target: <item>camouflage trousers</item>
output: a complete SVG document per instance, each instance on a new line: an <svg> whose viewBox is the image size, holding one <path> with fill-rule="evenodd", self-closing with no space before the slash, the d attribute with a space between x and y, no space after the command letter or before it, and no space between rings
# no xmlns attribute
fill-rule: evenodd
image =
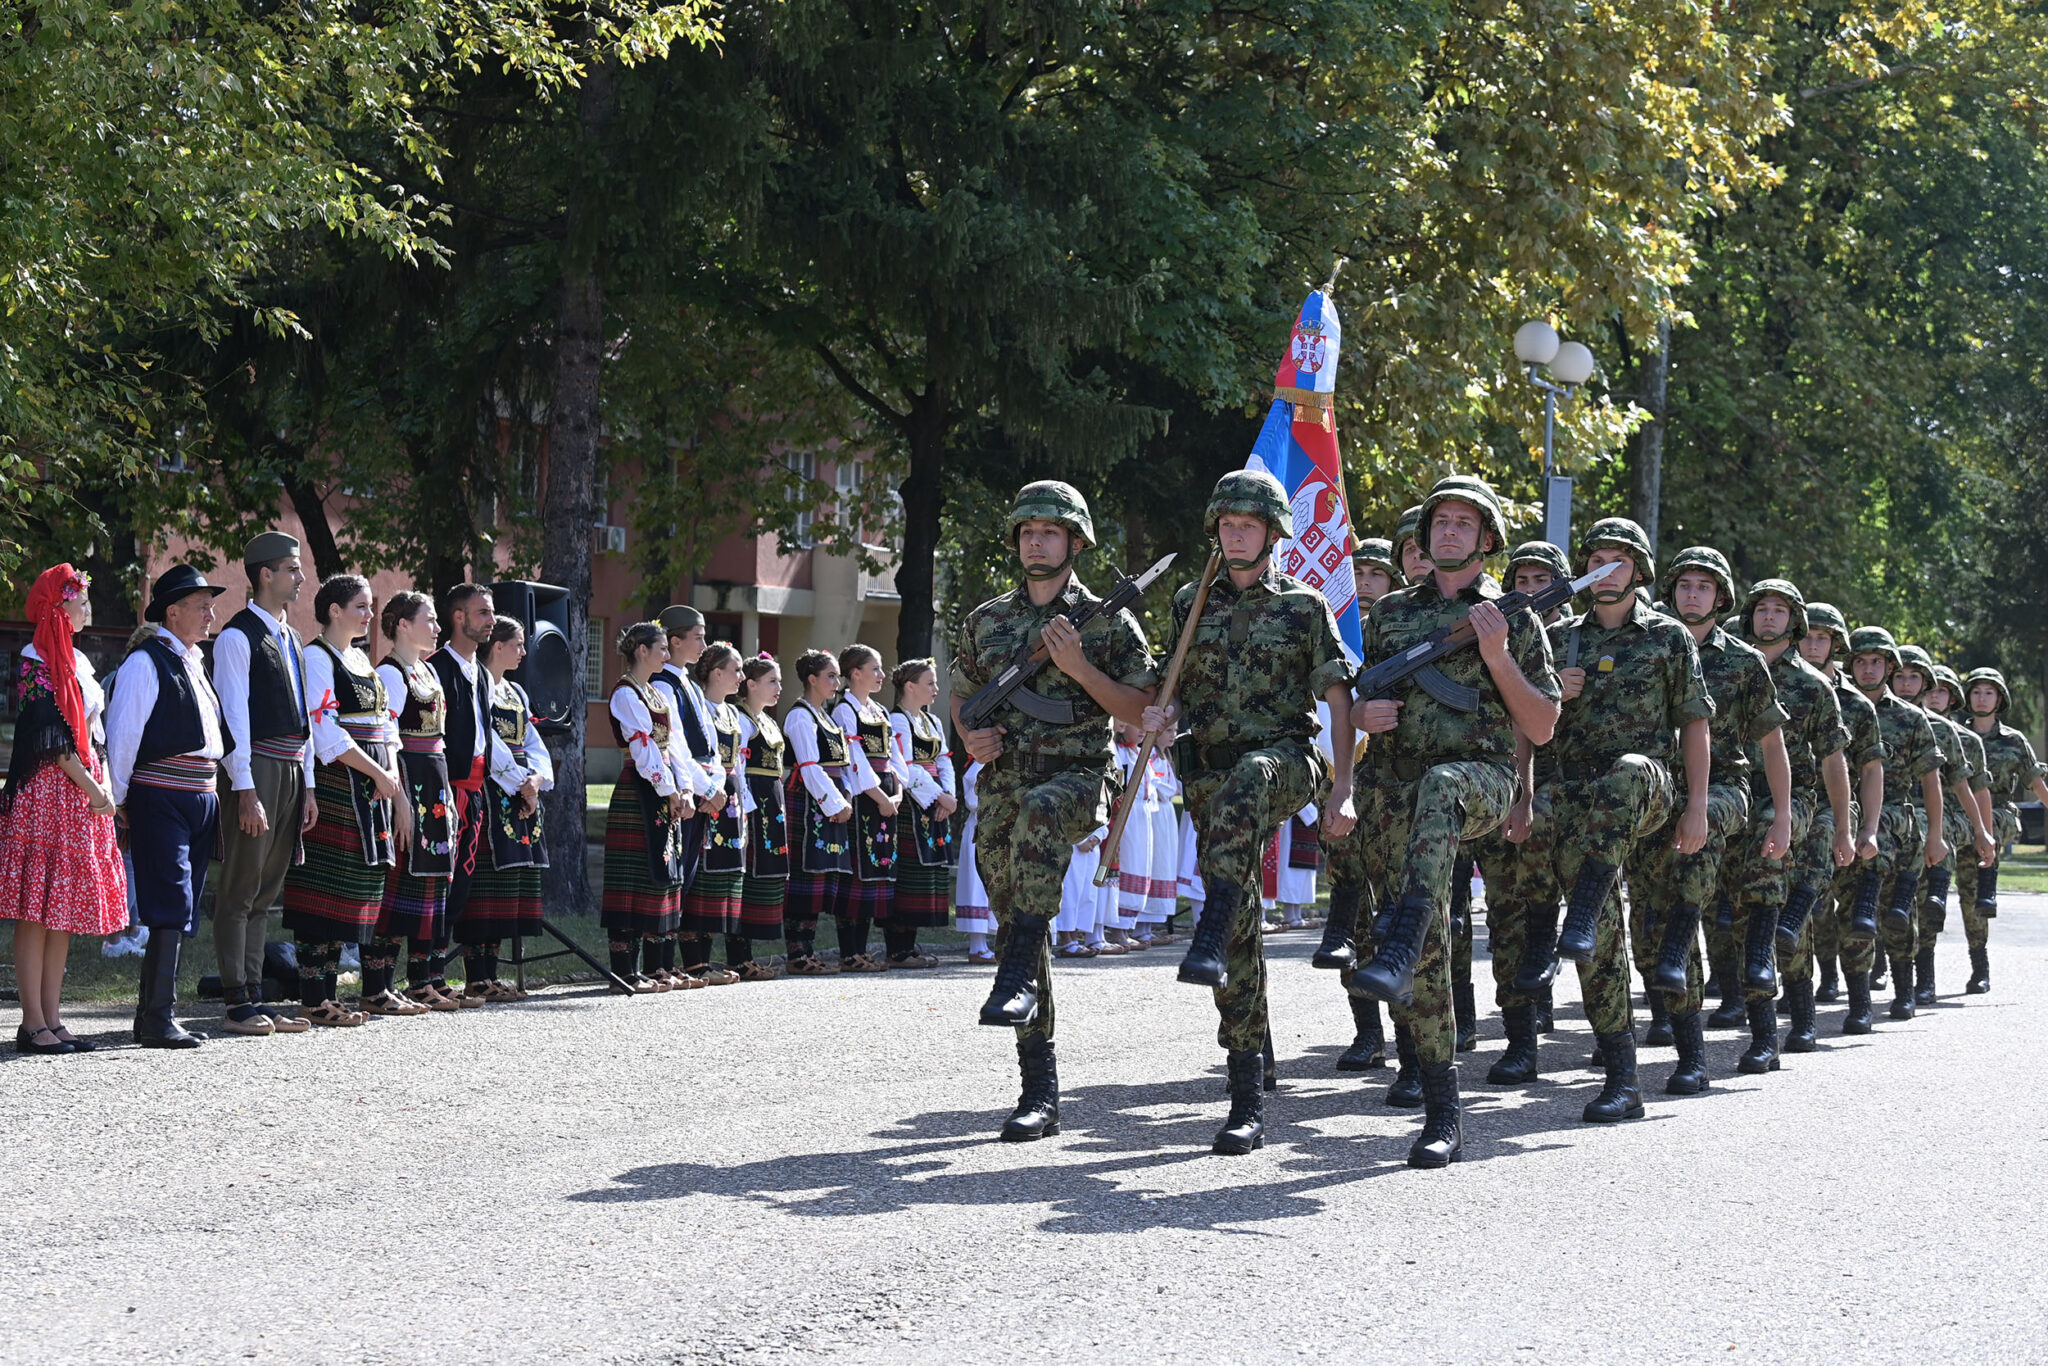
<svg viewBox="0 0 2048 1366"><path fill-rule="evenodd" d="M1790 844L1786 857L1776 860L1766 859L1761 852L1776 812L1768 796L1758 805L1725 862L1719 891L1731 909L1727 962L1742 963L1750 921L1753 916L1768 916L1774 930L1766 937L1775 964L1775 925L1790 890L1790 871L1797 852L1811 830L1815 810L1809 793L1796 791L1791 795ZM1745 989L1745 999L1770 999L1776 994L1774 989Z"/></svg>
<svg viewBox="0 0 2048 1366"><path fill-rule="evenodd" d="M1488 937L1496 1004L1502 1009L1536 1003L1534 994L1516 992L1512 985L1526 947L1530 906L1556 907L1559 897L1554 864L1551 786L1547 782L1537 787L1531 803L1531 833L1521 845L1511 844L1499 830L1475 843L1475 857L1486 882Z"/></svg>
<svg viewBox="0 0 2048 1366"><path fill-rule="evenodd" d="M1854 862L1847 868L1835 868L1831 854L1825 870L1818 874L1820 894L1810 915L1802 949L1823 962L1837 961L1841 952L1841 935L1846 913L1838 914L1837 904L1846 877L1862 866ZM1852 834L1861 828L1860 800L1852 796L1848 807ZM1815 825L1820 826L1823 816L1832 825L1832 807L1824 804L1817 810ZM1853 896L1853 882L1849 882L1849 894Z"/></svg>
<svg viewBox="0 0 2048 1366"><path fill-rule="evenodd" d="M1747 788L1732 784L1710 784L1708 791L1708 836L1706 844L1690 856L1676 852L1677 820L1676 816L1653 838L1638 844L1626 869L1629 898L1629 933L1637 972L1647 981L1660 957L1666 924L1674 909L1682 904L1711 908L1715 887L1750 815ZM1688 957L1684 992L1667 994L1667 1007L1673 1014L1689 1014L1702 1009L1704 982L1697 930Z"/></svg>
<svg viewBox="0 0 2048 1366"><path fill-rule="evenodd" d="M1878 851L1874 859L1860 861L1838 872L1835 881L1836 912L1842 969L1846 973L1869 973L1876 962L1877 940L1853 938L1849 932L1857 889L1865 873L1874 868L1880 873L1879 922L1883 924L1882 910L1890 903L1900 868L1913 869L1922 865L1923 827L1921 813L1913 806L1886 804L1879 819L1876 837ZM1905 930L1884 936L1888 954L1912 956L1918 944L1914 924L1910 922Z"/></svg>
<svg viewBox="0 0 2048 1366"><path fill-rule="evenodd" d="M1966 848L1964 853L1958 856L1960 864L1955 879L1955 888L1959 902L1968 945L1973 948L1983 947L1988 941L1989 920L1975 907L1980 873L1973 851ZM2001 863L2005 853L2020 836L2020 824L2017 810L2004 806L1994 807L1993 833Z"/></svg>
<svg viewBox="0 0 2048 1366"><path fill-rule="evenodd" d="M1432 909L1415 972L1413 1004L1389 1007L1394 1022L1410 1029L1421 1062L1442 1064L1454 1060L1456 1029L1451 987L1454 947L1449 922L1450 885L1460 843L1486 835L1502 822L1515 796L1514 772L1504 764L1473 759L1432 765L1414 782L1360 766L1357 801L1366 877L1391 897L1412 894L1426 897Z"/></svg>
<svg viewBox="0 0 2048 1366"><path fill-rule="evenodd" d="M1944 839L1950 849L1947 857L1935 867L1946 869L1951 880L1951 891L1959 891L1964 869L1969 869L1971 892L1967 904L1974 902L1977 862L1973 831L1970 820L1963 812L1952 791L1946 791L1944 806ZM1916 914L1916 932L1919 945L1925 947L1932 944L1939 935L1936 925L1946 921L1946 905L1936 906L1927 897L1927 876L1935 870L1932 866L1923 872L1919 909Z"/></svg>
<svg viewBox="0 0 2048 1366"><path fill-rule="evenodd" d="M1673 778L1665 763L1640 755L1622 755L1598 778L1559 777L1553 788L1554 862L1558 890L1568 897L1585 859L1592 858L1624 869L1637 845L1653 837L1670 821L1675 801ZM1577 967L1588 1019L1596 1033L1618 1033L1631 1028L1631 990L1622 911L1618 889L1602 905L1596 925L1594 959Z"/></svg>
<svg viewBox="0 0 2048 1366"><path fill-rule="evenodd" d="M1829 900L1835 871L1833 848L1837 828L1832 805L1823 794L1808 793L1804 795L1813 808L1804 836L1795 840L1787 859L1787 895L1804 888L1815 897L1800 935L1795 952L1781 957L1777 967L1781 982L1811 981L1819 931L1835 929ZM1831 955L1837 949L1832 933L1825 951Z"/></svg>
<svg viewBox="0 0 2048 1366"><path fill-rule="evenodd" d="M1307 742L1285 741L1246 754L1228 771L1194 771L1185 777L1184 798L1198 842L1198 870L1212 900L1220 884L1232 884L1242 892L1226 950L1226 986L1214 992L1219 1015L1218 1043L1229 1052L1261 1049L1267 1036L1269 1020L1258 891L1264 847L1284 822L1306 805L1323 803L1329 791L1330 768L1322 753Z"/></svg>
<svg viewBox="0 0 2048 1366"><path fill-rule="evenodd" d="M984 770L977 787L979 810L975 848L976 867L988 893L991 912L997 922L999 940L1006 936L1011 918L1017 914L1052 920L1059 912L1063 880L1073 857L1073 846L1107 823L1108 785L1101 769L1075 769L1038 778L1000 762ZM1022 1038L1053 1038L1055 1017L1049 934L1036 973L1040 1010L1034 1023L1017 1031Z"/></svg>

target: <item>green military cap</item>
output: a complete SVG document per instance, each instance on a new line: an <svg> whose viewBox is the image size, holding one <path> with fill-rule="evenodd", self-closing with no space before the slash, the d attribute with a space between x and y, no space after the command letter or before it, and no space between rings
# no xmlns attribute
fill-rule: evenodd
<svg viewBox="0 0 2048 1366"><path fill-rule="evenodd" d="M1893 671L1900 667L1902 658L1893 635L1885 628L1873 626L1859 627L1848 636L1848 652L1851 657L1865 653L1880 653L1887 658Z"/></svg>
<svg viewBox="0 0 2048 1366"><path fill-rule="evenodd" d="M1706 546L1693 546L1680 551L1666 568L1658 590L1660 598L1668 602L1672 599L1678 577L1687 570L1705 573L1715 580L1724 600L1717 610L1724 610L1737 602L1732 571L1724 555L1716 549Z"/></svg>
<svg viewBox="0 0 2048 1366"><path fill-rule="evenodd" d="M1555 579L1568 579L1572 577L1569 565L1562 550L1547 541L1531 540L1520 544L1513 548L1509 556L1507 571L1511 579L1515 569L1524 564L1533 564L1549 569Z"/></svg>
<svg viewBox="0 0 2048 1366"><path fill-rule="evenodd" d="M1580 574L1585 573L1592 550L1609 545L1628 551L1634 562L1638 582L1644 585L1654 583L1656 578L1654 556L1646 533L1639 524L1628 518L1610 517L1594 522L1581 537L1578 560Z"/></svg>
<svg viewBox="0 0 2048 1366"><path fill-rule="evenodd" d="M1758 581L1752 585L1743 599L1740 617L1740 630L1744 638L1754 641L1759 639L1754 628L1754 614L1756 606L1764 596L1777 596L1786 602L1790 609L1791 618L1788 634L1795 642L1807 634L1811 617L1801 591L1789 580L1773 578Z"/></svg>
<svg viewBox="0 0 2048 1366"><path fill-rule="evenodd" d="M1418 534L1421 522L1422 506L1418 504L1405 510L1399 519L1393 541L1394 550L1398 556L1405 542L1418 539Z"/></svg>
<svg viewBox="0 0 2048 1366"><path fill-rule="evenodd" d="M1207 537L1215 539L1221 516L1230 513L1260 516L1283 538L1292 538L1292 506L1284 488L1270 472L1248 468L1229 472L1217 481L1205 511L1204 533Z"/></svg>
<svg viewBox="0 0 2048 1366"><path fill-rule="evenodd" d="M1084 496L1073 486L1063 481L1046 480L1029 483L1019 491L1008 520L1006 537L1012 546L1016 544L1018 530L1025 521L1036 520L1050 521L1065 527L1080 540L1082 550L1097 544L1090 511Z"/></svg>
<svg viewBox="0 0 2048 1366"><path fill-rule="evenodd" d="M688 605L679 604L665 607L656 620L667 637L685 637L693 630L706 624L703 615L698 609Z"/></svg>
<svg viewBox="0 0 2048 1366"><path fill-rule="evenodd" d="M252 575L257 568L301 553L301 541L287 533L273 530L260 534L248 542L244 550L243 563Z"/></svg>
<svg viewBox="0 0 2048 1366"><path fill-rule="evenodd" d="M1849 635L1845 618L1838 608L1826 602L1814 601L1806 605L1806 616L1808 623L1808 630L1823 629L1830 633L1834 653L1846 657L1849 651Z"/></svg>
<svg viewBox="0 0 2048 1366"><path fill-rule="evenodd" d="M1970 672L1964 680L1966 686L1965 695L1958 698L1964 706L1968 706L1966 692L1979 683L1988 683L1996 689L1999 697L1998 710L2002 712L2011 706L2011 695L2009 687L2001 671L1992 667L1980 667Z"/></svg>
<svg viewBox="0 0 2048 1366"><path fill-rule="evenodd" d="M1392 543L1384 538L1367 538L1357 542L1352 558L1355 567L1377 566L1388 573L1394 585L1398 587L1405 585L1405 578L1397 561Z"/></svg>

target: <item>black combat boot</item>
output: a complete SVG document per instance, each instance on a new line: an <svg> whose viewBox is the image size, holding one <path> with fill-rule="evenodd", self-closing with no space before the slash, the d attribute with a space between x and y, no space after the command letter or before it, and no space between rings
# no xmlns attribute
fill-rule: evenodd
<svg viewBox="0 0 2048 1366"><path fill-rule="evenodd" d="M1645 1001L1649 1016L1649 1024L1642 1042L1646 1046L1670 1046L1675 1042L1675 1036L1666 1004L1667 998L1664 992L1653 987L1645 993Z"/></svg>
<svg viewBox="0 0 2048 1366"><path fill-rule="evenodd" d="M1180 982L1220 989L1227 985L1226 955L1245 899L1241 888L1229 881L1205 881L1206 898L1186 955L1177 975Z"/></svg>
<svg viewBox="0 0 2048 1366"><path fill-rule="evenodd" d="M1953 879L1953 871L1944 864L1927 870L1924 878L1922 918L1927 928L1936 935L1945 930L1947 902Z"/></svg>
<svg viewBox="0 0 2048 1366"><path fill-rule="evenodd" d="M1357 960L1355 936L1362 895L1362 888L1349 880L1332 885L1328 913L1321 941L1312 958L1312 966L1319 969L1344 970L1353 967Z"/></svg>
<svg viewBox="0 0 2048 1366"><path fill-rule="evenodd" d="M1807 921L1818 898L1814 888L1801 886L1791 890L1784 905L1780 910L1775 931L1775 942L1778 955L1784 959L1796 953Z"/></svg>
<svg viewBox="0 0 2048 1366"><path fill-rule="evenodd" d="M1013 1113L1005 1122L999 1136L1004 1142L1023 1142L1056 1135L1060 1132L1058 1082L1053 1041L1043 1036L1019 1039L1017 1045L1022 1084L1019 1100Z"/></svg>
<svg viewBox="0 0 2048 1366"><path fill-rule="evenodd" d="M1747 1002L1749 1022L1752 1035L1752 1045L1740 1056L1737 1069L1744 1074L1759 1074L1779 1070L1780 1064L1777 1045L1777 1026L1774 1002L1768 998L1759 998Z"/></svg>
<svg viewBox="0 0 2048 1366"><path fill-rule="evenodd" d="M1817 1036L1814 1003L1813 983L1808 977L1788 981L1786 985L1786 998L1791 1007L1790 1015L1791 1023L1781 1050L1786 1053L1809 1053L1817 1050Z"/></svg>
<svg viewBox="0 0 2048 1366"><path fill-rule="evenodd" d="M1999 867L1979 870L1974 906L1981 916L1987 919L1996 918L1998 906L1997 897Z"/></svg>
<svg viewBox="0 0 2048 1366"><path fill-rule="evenodd" d="M1593 962L1597 924L1602 910L1620 875L1619 868L1589 856L1582 861L1569 898L1564 923L1557 940L1557 956L1584 966Z"/></svg>
<svg viewBox="0 0 2048 1366"><path fill-rule="evenodd" d="M1434 910L1427 894L1412 887L1401 897L1389 919L1374 958L1354 971L1349 991L1403 1007L1413 1004L1414 973Z"/></svg>
<svg viewBox="0 0 2048 1366"><path fill-rule="evenodd" d="M1397 1108L1416 1108L1424 1103L1420 1077L1418 1053L1409 1026L1397 1024L1395 1028L1396 1051L1398 1064L1397 1077L1385 1095L1385 1104Z"/></svg>
<svg viewBox="0 0 2048 1366"><path fill-rule="evenodd" d="M1793 1011L1792 1003L1789 985L1781 980L1781 992L1776 1001L1776 1013L1781 1018L1789 1018Z"/></svg>
<svg viewBox="0 0 2048 1366"><path fill-rule="evenodd" d="M1536 1080L1539 1075L1536 1009L1534 1005L1503 1006L1502 1017L1508 1047L1487 1074L1487 1083L1495 1085L1516 1085Z"/></svg>
<svg viewBox="0 0 2048 1366"><path fill-rule="evenodd" d="M1764 905L1752 905L1749 909L1746 925L1742 979L1745 993L1769 993L1775 997L1778 979L1774 958L1776 919Z"/></svg>
<svg viewBox="0 0 2048 1366"><path fill-rule="evenodd" d="M1039 1010L1038 974L1048 935L1049 922L1043 917L1017 915L1011 919L1000 963L989 996L981 1008L979 1022L986 1026L1027 1027L1036 1020Z"/></svg>
<svg viewBox="0 0 2048 1366"><path fill-rule="evenodd" d="M1832 955L1816 955L1819 971L1819 982L1814 992L1815 1002L1832 1004L1841 998L1837 972L1837 959Z"/></svg>
<svg viewBox="0 0 2048 1366"><path fill-rule="evenodd" d="M1278 1082L1276 1053L1273 1039L1269 1027L1265 1035L1261 1050L1262 1072L1262 1089L1269 1093L1276 1091Z"/></svg>
<svg viewBox="0 0 2048 1366"><path fill-rule="evenodd" d="M145 1048L186 1050L199 1047L202 1040L183 1029L175 1019L177 979L184 937L181 928L175 927L152 929L141 964L137 1012L134 1021L134 1042Z"/></svg>
<svg viewBox="0 0 2048 1366"><path fill-rule="evenodd" d="M1545 985L1535 995L1535 1030L1538 1035L1547 1035L1555 1030L1553 995L1553 988L1549 985Z"/></svg>
<svg viewBox="0 0 2048 1366"><path fill-rule="evenodd" d="M1855 942L1869 942L1877 937L1877 910L1882 887L1883 874L1879 869L1873 867L1865 870L1859 882L1851 910L1850 922L1844 933L1846 939Z"/></svg>
<svg viewBox="0 0 2048 1366"><path fill-rule="evenodd" d="M1455 858L1448 896L1449 929L1453 938L1466 934L1471 908L1471 883L1474 870L1473 861L1468 855Z"/></svg>
<svg viewBox="0 0 2048 1366"><path fill-rule="evenodd" d="M1917 905L1916 899L1920 878L1917 869L1899 872L1894 879L1893 895L1883 914L1883 927L1893 935L1902 935L1911 932Z"/></svg>
<svg viewBox="0 0 2048 1366"><path fill-rule="evenodd" d="M1424 1127L1411 1148L1407 1159L1409 1167L1421 1169L1442 1168L1462 1158L1462 1119L1456 1065L1452 1062L1425 1064L1421 1070L1421 1082L1426 1110Z"/></svg>
<svg viewBox="0 0 2048 1366"><path fill-rule="evenodd" d="M1914 977L1914 999L1916 1007L1930 1007L1936 1004L1937 999L1934 972L1935 949L1931 944L1919 949L1916 957Z"/></svg>
<svg viewBox="0 0 2048 1366"><path fill-rule="evenodd" d="M1864 1035L1872 1032L1873 1026L1870 975L1866 972L1858 972L1845 969L1843 975L1848 1001L1848 1009L1843 1022L1842 1031L1844 1035Z"/></svg>
<svg viewBox="0 0 2048 1366"><path fill-rule="evenodd" d="M1702 1017L1699 1011L1677 1013L1671 1017L1671 1027L1677 1052L1677 1063L1667 1082L1665 1093L1673 1095L1695 1095L1709 1088L1705 1056Z"/></svg>
<svg viewBox="0 0 2048 1366"><path fill-rule="evenodd" d="M1525 921L1525 939L1522 958L1512 983L1514 991L1527 994L1547 992L1555 978L1559 967L1555 946L1557 934L1557 908L1554 902L1529 902L1522 905Z"/></svg>
<svg viewBox="0 0 2048 1366"><path fill-rule="evenodd" d="M1965 988L1967 994L1987 994L1991 987L1988 956L1988 945L1972 945L1969 949L1972 971Z"/></svg>
<svg viewBox="0 0 2048 1366"><path fill-rule="evenodd" d="M1212 1152L1225 1155L1245 1155L1262 1147L1264 1131L1263 1112L1263 1058L1260 1050L1247 1050L1228 1053L1228 1071L1231 1106L1225 1125L1217 1134L1212 1144Z"/></svg>
<svg viewBox="0 0 2048 1366"><path fill-rule="evenodd" d="M1736 964L1730 966L1724 975L1721 1004L1705 1016L1705 1027L1718 1029L1732 1029L1741 1027L1748 1019L1742 992L1740 966Z"/></svg>
<svg viewBox="0 0 2048 1366"><path fill-rule="evenodd" d="M1665 917L1659 942L1658 954L1646 984L1652 996L1660 992L1675 995L1686 993L1690 959L1697 946L1702 909L1698 904L1680 902Z"/></svg>
<svg viewBox="0 0 2048 1366"><path fill-rule="evenodd" d="M1635 1040L1631 1029L1611 1034L1597 1035L1600 1051L1605 1060L1605 1084L1602 1090L1584 1109L1582 1117L1586 1123L1612 1123L1628 1118L1640 1118L1645 1112L1638 1083Z"/></svg>
<svg viewBox="0 0 2048 1366"><path fill-rule="evenodd" d="M1336 1070L1351 1071L1369 1070L1384 1066L1386 1061L1385 1037L1378 1003L1368 998L1346 994L1354 1020L1355 1036L1351 1046L1337 1057Z"/></svg>
<svg viewBox="0 0 2048 1366"><path fill-rule="evenodd" d="M1900 1021L1909 1020L1915 1017L1914 992L1914 959L1902 954L1890 955L1891 972L1894 984L1894 996L1889 1011L1889 1018Z"/></svg>
<svg viewBox="0 0 2048 1366"><path fill-rule="evenodd" d="M1476 1008L1474 986L1470 981L1453 983L1454 1013L1456 1028L1455 1052L1474 1051L1477 1047L1476 1024Z"/></svg>

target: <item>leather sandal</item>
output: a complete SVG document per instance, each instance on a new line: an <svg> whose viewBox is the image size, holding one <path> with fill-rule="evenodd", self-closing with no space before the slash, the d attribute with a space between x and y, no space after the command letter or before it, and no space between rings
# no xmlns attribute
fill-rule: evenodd
<svg viewBox="0 0 2048 1366"><path fill-rule="evenodd" d="M640 973L635 973L625 979L635 995L657 994L670 990L669 984Z"/></svg>
<svg viewBox="0 0 2048 1366"><path fill-rule="evenodd" d="M399 997L396 993L385 991L365 998L359 1003L362 1012L372 1016L389 1017L409 1017L427 1013L427 1008Z"/></svg>
<svg viewBox="0 0 2048 1366"><path fill-rule="evenodd" d="M223 1031L230 1034L254 1037L268 1037L276 1031L271 1018L257 1011L244 1020L237 1020L230 1014L224 1016L222 1022Z"/></svg>
<svg viewBox="0 0 2048 1366"><path fill-rule="evenodd" d="M777 975L774 970L757 961L750 960L742 964L737 970L737 980L744 982L773 980Z"/></svg>
<svg viewBox="0 0 2048 1366"><path fill-rule="evenodd" d="M788 961L786 971L793 976L820 976L837 974L840 970L837 965L828 963L815 953L792 958Z"/></svg>
<svg viewBox="0 0 2048 1366"><path fill-rule="evenodd" d="M452 1012L460 1009L459 1005L451 998L444 995L429 984L410 988L405 994L407 999L431 1011Z"/></svg>
<svg viewBox="0 0 2048 1366"><path fill-rule="evenodd" d="M324 1027L359 1027L366 1021L366 1017L345 1009L332 1000L328 1000L315 1007L306 1009L304 1015L314 1025Z"/></svg>
<svg viewBox="0 0 2048 1366"><path fill-rule="evenodd" d="M891 955L888 960L888 966L892 969L929 969L938 967L938 959L933 955L917 950L913 950L900 955Z"/></svg>
<svg viewBox="0 0 2048 1366"><path fill-rule="evenodd" d="M688 975L697 979L705 986L722 986L734 984L740 980L738 975L725 965L702 964L689 967L686 971Z"/></svg>
<svg viewBox="0 0 2048 1366"><path fill-rule="evenodd" d="M465 992L459 993L444 985L439 988L445 996L454 1001L459 1009L470 1009L481 1008L487 1003L485 997L470 995L467 991L467 984L465 984Z"/></svg>
<svg viewBox="0 0 2048 1366"><path fill-rule="evenodd" d="M859 953L848 957L843 957L840 964L840 971L848 973L875 973L887 971L886 966L868 953Z"/></svg>
<svg viewBox="0 0 2048 1366"><path fill-rule="evenodd" d="M493 979L488 985L500 993L499 999L510 1001L521 1001L529 998L531 993L504 979Z"/></svg>

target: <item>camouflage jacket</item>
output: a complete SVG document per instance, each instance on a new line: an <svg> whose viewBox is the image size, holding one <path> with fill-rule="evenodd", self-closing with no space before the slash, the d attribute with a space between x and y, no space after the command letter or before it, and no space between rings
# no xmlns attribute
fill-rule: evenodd
<svg viewBox="0 0 2048 1366"><path fill-rule="evenodd" d="M1795 646L1785 649L1770 666L1779 704L1789 716L1783 730L1793 791L1820 794L1825 789L1819 772L1822 761L1848 747L1851 735L1842 720L1841 705L1830 682L1802 658ZM1760 744L1749 747L1749 759L1760 771L1762 760Z"/></svg>
<svg viewBox="0 0 2048 1366"><path fill-rule="evenodd" d="M1075 576L1053 602L1042 608L1033 605L1024 586L980 605L970 612L959 630L951 666L951 690L962 701L1005 669L1027 644L1035 644L1044 623L1057 615L1073 616L1086 603L1098 601ZM1062 726L1032 718L1013 706L1003 708L995 722L1006 729L1004 753L1109 765L1113 754L1111 725L1107 716L1078 683L1049 662L1027 686L1049 699L1074 703L1076 720ZM1136 688L1149 688L1157 681L1149 646L1134 616L1127 610L1108 617L1099 615L1082 629L1082 645L1088 659L1109 678Z"/></svg>
<svg viewBox="0 0 2048 1366"><path fill-rule="evenodd" d="M1589 762L1605 767L1624 754L1640 754L1677 768L1679 729L1690 722L1712 718L1714 711L1692 635L1682 624L1635 597L1628 619L1610 632L1590 613L1561 621L1550 630L1551 643L1559 668L1569 667L1574 635L1578 638L1577 665L1588 672L1581 696L1564 702L1552 746L1560 763Z"/></svg>
<svg viewBox="0 0 2048 1366"><path fill-rule="evenodd" d="M1224 571L1214 582L1183 667L1178 689L1181 736L1196 746L1258 744L1286 738L1312 742L1319 728L1316 705L1330 686L1349 686L1354 671L1344 652L1330 605L1320 592L1270 566L1251 586L1239 591ZM1177 641L1193 602L1195 584L1184 584L1172 602L1173 634Z"/></svg>
<svg viewBox="0 0 2048 1366"><path fill-rule="evenodd" d="M1988 734L1972 730L1982 743L1990 776L1990 789L1996 802L2014 808L2030 788L2036 777L2048 775L2048 766L2040 762L2025 735L2015 728L2000 723Z"/></svg>
<svg viewBox="0 0 2048 1366"><path fill-rule="evenodd" d="M1711 781L1731 785L1762 780L1761 740L1772 731L1783 728L1790 718L1778 697L1773 672L1760 651L1716 624L1703 642L1696 642L1702 674L1715 709L1711 721Z"/></svg>
<svg viewBox="0 0 2048 1366"><path fill-rule="evenodd" d="M1973 792L1987 791L1990 785L1990 775L1983 744L1970 728L1939 713L1928 711L1944 755L1944 787L1949 788L1960 779L1967 782Z"/></svg>
<svg viewBox="0 0 2048 1366"><path fill-rule="evenodd" d="M1919 806L1921 802L1920 778L1941 768L1945 759L1928 714L1899 698L1886 687L1873 702L1886 753L1884 802L1888 806Z"/></svg>
<svg viewBox="0 0 2048 1366"><path fill-rule="evenodd" d="M1493 758L1512 766L1515 746L1512 721L1498 688L1476 645L1439 660L1438 668L1453 681L1477 688L1481 700L1477 710L1465 714L1434 700L1411 679L1392 699L1403 703L1397 728L1371 738L1369 758L1418 759L1434 763L1467 758ZM1442 597L1433 574L1413 585L1387 594L1374 604L1363 630L1364 661L1373 666L1413 646L1437 630L1463 620L1475 604L1503 596L1496 580L1483 574L1451 601ZM1530 613L1522 610L1509 619L1508 652L1527 681L1544 696L1556 700L1561 692L1543 629Z"/></svg>
<svg viewBox="0 0 2048 1366"><path fill-rule="evenodd" d="M1883 762L1887 759L1887 750L1874 706L1862 692L1844 678L1838 677L1831 682L1844 724L1850 735L1846 756L1849 765L1852 794L1857 790L1863 767L1872 761Z"/></svg>

